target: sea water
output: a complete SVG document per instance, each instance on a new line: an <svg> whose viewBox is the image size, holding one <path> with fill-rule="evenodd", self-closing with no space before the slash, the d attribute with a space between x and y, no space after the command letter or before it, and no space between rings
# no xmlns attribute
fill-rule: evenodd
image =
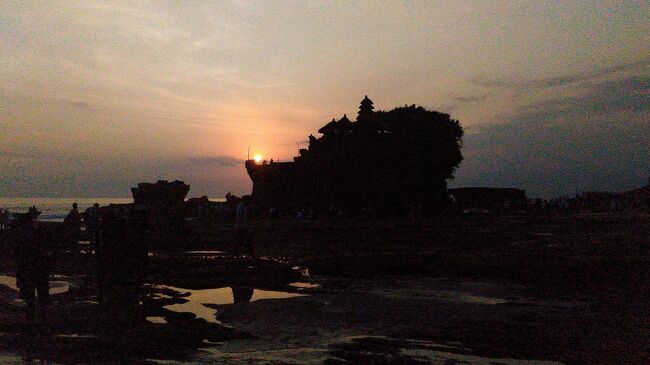
<svg viewBox="0 0 650 365"><path fill-rule="evenodd" d="M39 220L46 221L62 221L71 209L73 203L77 202L79 212L82 213L96 202L101 206L106 206L112 204L124 204L133 203L133 198L108 198L104 197L86 198L43 198L39 197L29 198L0 198L0 209L7 209L12 213L24 213L28 211L29 207L34 206L42 213L39 217ZM212 201L225 201L225 198L208 198Z"/></svg>
<svg viewBox="0 0 650 365"><path fill-rule="evenodd" d="M67 214L71 209L73 203L77 202L79 212L82 213L96 202L101 206L112 204L124 204L133 202L133 198L0 198L0 209L7 209L12 213L24 213L28 211L29 207L34 206L42 213L39 217L39 220L48 221L62 221Z"/></svg>

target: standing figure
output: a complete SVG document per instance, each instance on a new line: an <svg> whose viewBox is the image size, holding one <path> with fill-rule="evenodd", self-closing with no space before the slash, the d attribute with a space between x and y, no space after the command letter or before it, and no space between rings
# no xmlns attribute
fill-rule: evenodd
<svg viewBox="0 0 650 365"><path fill-rule="evenodd" d="M30 213L22 214L17 214L17 220L11 231L10 237L13 244L16 262L16 273L17 285L20 291L20 297L26 301L26 317L29 322L35 321L37 309L42 322L46 320L46 307L49 302L49 276L54 255L53 250L46 237L43 230L36 221L37 211L30 209Z"/></svg>
<svg viewBox="0 0 650 365"><path fill-rule="evenodd" d="M149 218L147 207L141 205L136 205L129 213L127 220L127 239L129 243L128 253L129 261L133 266L133 272L138 286L143 283L147 272L148 255L147 234Z"/></svg>
<svg viewBox="0 0 650 365"><path fill-rule="evenodd" d="M77 203L73 203L72 208L67 215L64 220L64 224L66 235L65 243L66 249L70 251L76 267L78 265L78 261L80 252L79 247L79 243L81 231L81 216L79 212Z"/></svg>
<svg viewBox="0 0 650 365"><path fill-rule="evenodd" d="M254 293L254 289L249 287L230 286L233 294L233 300L235 304L242 303L250 302Z"/></svg>
<svg viewBox="0 0 650 365"><path fill-rule="evenodd" d="M237 247L237 250L253 256L254 254L253 239L250 230L250 221L252 213L251 195L247 195L242 197L236 208L235 221L235 226L234 224Z"/></svg>
<svg viewBox="0 0 650 365"><path fill-rule="evenodd" d="M95 203L94 205L86 209L84 213L84 221L86 228L86 232L90 241L90 247L91 251L95 252L97 248L97 244L98 240L100 219L99 214L99 204Z"/></svg>
<svg viewBox="0 0 650 365"><path fill-rule="evenodd" d="M0 210L0 230L4 230L8 228L9 214L8 208L3 211L1 208Z"/></svg>

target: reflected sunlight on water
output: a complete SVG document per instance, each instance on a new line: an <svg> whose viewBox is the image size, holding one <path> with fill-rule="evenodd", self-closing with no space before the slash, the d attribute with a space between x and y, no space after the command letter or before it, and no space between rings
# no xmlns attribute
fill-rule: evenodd
<svg viewBox="0 0 650 365"><path fill-rule="evenodd" d="M66 281L62 281L56 280L58 281L49 281L49 291L50 295L61 294L69 291L70 284ZM17 291L19 290L16 283L16 278L12 276L0 275L0 285L3 285L13 290Z"/></svg>
<svg viewBox="0 0 650 365"><path fill-rule="evenodd" d="M235 303L235 296L231 287L226 287L210 289L194 290L162 285L160 285L155 288L173 290L182 293L189 293L191 294L183 299L189 300L184 303L167 305L163 308L176 312L188 312L193 313L199 318L201 318L211 323L220 323L216 318L216 309L210 308L203 304L226 305ZM293 293L277 291L271 291L256 289L247 289L252 291L252 295L244 301L249 302L270 299L285 299L306 296L306 294ZM241 300L236 301L241 303Z"/></svg>

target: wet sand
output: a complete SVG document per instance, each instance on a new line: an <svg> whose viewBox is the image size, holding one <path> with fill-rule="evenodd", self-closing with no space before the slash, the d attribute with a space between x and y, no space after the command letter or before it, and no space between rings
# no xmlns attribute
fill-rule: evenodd
<svg viewBox="0 0 650 365"><path fill-rule="evenodd" d="M230 230L221 225L197 228L183 242L183 252L154 250L150 258L149 284L143 287L142 302L133 308L103 308L97 303L93 287L84 288L85 278L73 274L67 264L58 262L55 281L68 281L70 290L54 295L48 324L29 329L22 324L22 307L15 290L0 284L0 343L1 363L33 358L60 363L187 363L426 364L431 363L510 364L643 364L649 362L650 334L649 217L591 216L574 217L518 215L445 217L413 227L399 222L369 222L257 221L253 230L258 260L238 256L233 250ZM12 275L11 263L3 256L0 274ZM235 303L235 292L241 297L252 299Z"/></svg>

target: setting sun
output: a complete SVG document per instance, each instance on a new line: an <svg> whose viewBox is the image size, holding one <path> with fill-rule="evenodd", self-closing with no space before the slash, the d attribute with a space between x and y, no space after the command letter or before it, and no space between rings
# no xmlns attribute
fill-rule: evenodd
<svg viewBox="0 0 650 365"><path fill-rule="evenodd" d="M262 157L260 154L255 154L254 157L254 161L259 164L260 163L261 163L263 158Z"/></svg>

